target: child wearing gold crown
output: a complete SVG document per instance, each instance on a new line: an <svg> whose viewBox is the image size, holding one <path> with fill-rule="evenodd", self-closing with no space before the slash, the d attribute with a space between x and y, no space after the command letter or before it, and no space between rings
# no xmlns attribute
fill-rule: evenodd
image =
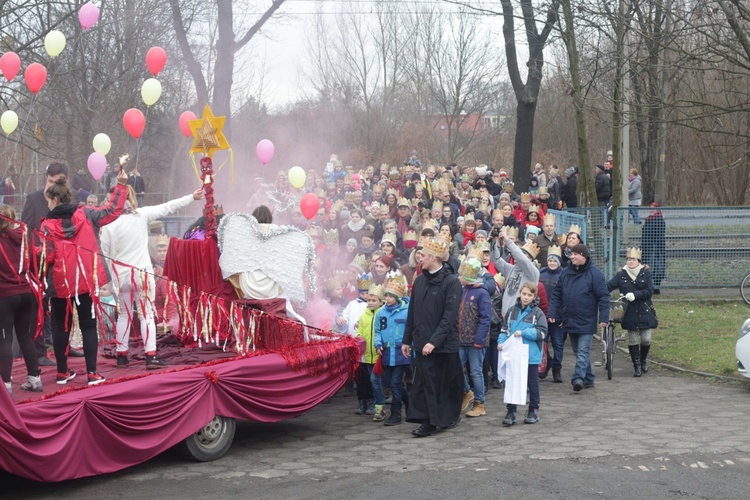
<svg viewBox="0 0 750 500"><path fill-rule="evenodd" d="M462 405L462 411L468 411L466 417L477 417L486 415L485 406L485 384L483 370L483 364L486 351L489 344L489 333L492 316L490 296L479 274L482 269L480 261L472 256L462 262L458 270L458 276L463 288L458 320L459 339L460 345L459 353L463 367L468 364L468 373L472 381L473 392L470 387L468 378L464 374L464 395Z"/></svg>
<svg viewBox="0 0 750 500"><path fill-rule="evenodd" d="M409 298L405 296L407 286L405 278L400 272L389 273L383 288L385 304L375 315L375 348L380 355L385 372L383 376L391 389L392 398L390 414L384 423L387 427L402 424L402 405L408 407L408 393L402 383L406 368L411 364L411 358L403 355L402 350L402 343L409 305Z"/></svg>

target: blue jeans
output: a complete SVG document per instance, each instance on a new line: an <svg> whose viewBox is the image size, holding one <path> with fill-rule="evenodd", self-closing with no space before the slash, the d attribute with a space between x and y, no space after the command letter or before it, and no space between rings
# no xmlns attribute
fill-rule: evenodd
<svg viewBox="0 0 750 500"><path fill-rule="evenodd" d="M635 224L640 224L641 222L639 216L639 212L638 208L629 208L629 215L632 216L633 220ZM636 206L632 206L630 207L634 207Z"/></svg>
<svg viewBox="0 0 750 500"><path fill-rule="evenodd" d="M382 376L391 383L390 384L392 399L390 410L392 414L400 414L402 405L402 400L404 405L408 406L409 398L408 394L403 385L403 380L405 369L408 365L384 366L385 374Z"/></svg>
<svg viewBox="0 0 750 500"><path fill-rule="evenodd" d="M539 364L528 364L528 370L527 385L529 396L529 402L528 406L529 410L539 409L540 403L539 374ZM506 407L511 412L516 413L517 409L517 405L511 404L507 404Z"/></svg>
<svg viewBox="0 0 750 500"><path fill-rule="evenodd" d="M576 355L576 360L575 369L571 380L571 384L580 379L585 384L593 384L595 378L590 359L590 350L593 338L593 334L583 334L569 333L572 348Z"/></svg>
<svg viewBox="0 0 750 500"><path fill-rule="evenodd" d="M384 393L382 379L382 375L376 375L373 370L374 364L368 364L367 367L369 372L372 389L374 400L376 405L384 405L386 399Z"/></svg>
<svg viewBox="0 0 750 500"><path fill-rule="evenodd" d="M483 405L485 401L484 377L482 370L486 347L480 348L476 348L472 346L468 347L461 346L459 351L462 367L469 363L468 371L472 380L474 395L474 399L480 401ZM464 393L467 393L470 389L467 377L464 374Z"/></svg>
<svg viewBox="0 0 750 500"><path fill-rule="evenodd" d="M552 360L552 367L560 367L562 364L564 347L565 335L561 327L556 323L548 323L548 335L553 348L554 356Z"/></svg>

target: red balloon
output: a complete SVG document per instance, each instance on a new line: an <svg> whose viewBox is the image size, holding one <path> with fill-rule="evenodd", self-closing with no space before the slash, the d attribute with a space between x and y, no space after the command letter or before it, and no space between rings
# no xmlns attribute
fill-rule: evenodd
<svg viewBox="0 0 750 500"><path fill-rule="evenodd" d="M308 193L301 198L300 204L300 208L303 215L307 220L309 220L316 216L317 212L319 208L319 200L317 196L312 193Z"/></svg>
<svg viewBox="0 0 750 500"><path fill-rule="evenodd" d="M31 92L35 94L40 91L46 82L47 76L47 70L41 63L31 63L26 69L24 75L27 86Z"/></svg>
<svg viewBox="0 0 750 500"><path fill-rule="evenodd" d="M144 114L138 108L131 108L124 113L123 120L123 125L126 130L134 139L138 139L142 134L145 127L146 121Z"/></svg>
<svg viewBox="0 0 750 500"><path fill-rule="evenodd" d="M164 49L160 47L153 47L147 52L146 59L146 64L150 72L155 76L163 69L166 63L167 59L167 55Z"/></svg>
<svg viewBox="0 0 750 500"><path fill-rule="evenodd" d="M3 54L0 58L0 70L8 81L13 80L20 70L21 62L19 56L14 52L9 51Z"/></svg>
<svg viewBox="0 0 750 500"><path fill-rule="evenodd" d="M191 137L191 130L188 121L196 119L196 115L191 111L185 111L180 115L179 120L179 126L182 132L185 137Z"/></svg>

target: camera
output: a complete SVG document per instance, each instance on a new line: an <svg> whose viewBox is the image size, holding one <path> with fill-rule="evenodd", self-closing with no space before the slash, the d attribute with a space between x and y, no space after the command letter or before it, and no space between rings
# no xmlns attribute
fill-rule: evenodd
<svg viewBox="0 0 750 500"><path fill-rule="evenodd" d="M497 227L493 227L491 230L490 235L491 238L496 238L500 235L501 229Z"/></svg>

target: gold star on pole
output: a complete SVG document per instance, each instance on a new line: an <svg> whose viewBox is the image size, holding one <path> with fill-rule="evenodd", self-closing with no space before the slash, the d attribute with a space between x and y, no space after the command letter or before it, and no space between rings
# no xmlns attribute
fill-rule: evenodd
<svg viewBox="0 0 750 500"><path fill-rule="evenodd" d="M224 125L226 120L224 116L215 117L212 112L208 103L204 109L202 117L198 119L187 121L195 141L189 153L201 153L205 156L211 157L214 151L229 149L229 145L222 131Z"/></svg>

